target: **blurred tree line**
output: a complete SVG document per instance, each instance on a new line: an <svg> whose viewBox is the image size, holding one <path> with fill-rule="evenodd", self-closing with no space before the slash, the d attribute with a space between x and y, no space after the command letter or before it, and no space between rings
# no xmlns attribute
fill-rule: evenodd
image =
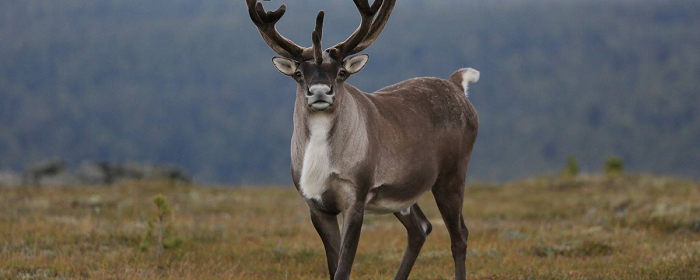
<svg viewBox="0 0 700 280"><path fill-rule="evenodd" d="M0 168L20 169L46 158L59 158L75 164L83 160L122 161L138 160L181 165L200 181L233 183L289 183L289 143L295 86L292 80L278 73L269 61L274 54L263 42L247 14L244 1L140 0L13 0L0 2L0 153ZM480 114L481 126L468 177L472 180L503 180L559 172L570 154L578 159L583 172L602 172L602 161L612 153L624 159L626 171L698 177L700 152L700 2L693 0L580 0L558 1L550 0L450 1L400 0L382 36L367 51L371 57L366 68L348 82L367 92L416 76L447 77L458 68L473 67L481 71L482 79L470 88L470 97ZM303 46L309 46L315 12L325 9L324 47L345 39L360 22L352 1L276 0L263 3L270 10L287 1L287 12L278 25L281 33Z"/></svg>

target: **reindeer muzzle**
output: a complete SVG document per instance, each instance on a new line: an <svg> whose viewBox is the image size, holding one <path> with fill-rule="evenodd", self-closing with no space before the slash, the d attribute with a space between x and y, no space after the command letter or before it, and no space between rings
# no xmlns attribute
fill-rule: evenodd
<svg viewBox="0 0 700 280"><path fill-rule="evenodd" d="M306 96L307 105L316 111L324 111L333 106L335 97L334 93L331 87L321 84L318 84L310 86Z"/></svg>

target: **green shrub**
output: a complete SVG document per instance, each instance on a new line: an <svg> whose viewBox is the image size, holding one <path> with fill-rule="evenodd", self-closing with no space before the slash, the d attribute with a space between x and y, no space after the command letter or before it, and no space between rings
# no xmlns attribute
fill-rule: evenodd
<svg viewBox="0 0 700 280"><path fill-rule="evenodd" d="M618 176L623 174L623 162L621 158L616 156L610 156L606 159L605 164L605 174L608 176Z"/></svg>
<svg viewBox="0 0 700 280"><path fill-rule="evenodd" d="M140 245L140 251L146 251L151 246L155 244L157 248L157 258L161 256L164 249L175 249L181 247L184 242L183 238L179 236L171 236L169 229L167 226L167 219L170 215L172 211L170 206L163 195L159 194L154 196L153 200L157 210L156 216L147 222L148 227ZM154 238L154 230L158 234Z"/></svg>
<svg viewBox="0 0 700 280"><path fill-rule="evenodd" d="M580 169L579 164L575 157L571 155L567 157L567 159L566 166L564 171L563 174L565 178L572 178L576 177L579 173Z"/></svg>

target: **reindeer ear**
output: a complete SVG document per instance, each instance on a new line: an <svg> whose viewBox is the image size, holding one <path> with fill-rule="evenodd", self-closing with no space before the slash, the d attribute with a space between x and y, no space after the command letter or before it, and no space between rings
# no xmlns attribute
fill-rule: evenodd
<svg viewBox="0 0 700 280"><path fill-rule="evenodd" d="M290 59L281 57L273 57L272 61L276 68L282 73L288 76L292 76L296 71L298 66L296 62Z"/></svg>
<svg viewBox="0 0 700 280"><path fill-rule="evenodd" d="M369 58L369 55L365 54L359 54L361 55L354 56L347 59L343 62L343 67L348 73L353 74L357 73L358 72L364 67L367 62Z"/></svg>

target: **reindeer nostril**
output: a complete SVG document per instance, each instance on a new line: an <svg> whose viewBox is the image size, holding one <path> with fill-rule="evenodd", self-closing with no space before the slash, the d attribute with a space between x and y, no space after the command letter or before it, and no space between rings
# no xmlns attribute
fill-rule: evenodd
<svg viewBox="0 0 700 280"><path fill-rule="evenodd" d="M320 94L331 95L332 93L332 88L327 85L323 84L315 84L308 88L307 95L310 96Z"/></svg>

